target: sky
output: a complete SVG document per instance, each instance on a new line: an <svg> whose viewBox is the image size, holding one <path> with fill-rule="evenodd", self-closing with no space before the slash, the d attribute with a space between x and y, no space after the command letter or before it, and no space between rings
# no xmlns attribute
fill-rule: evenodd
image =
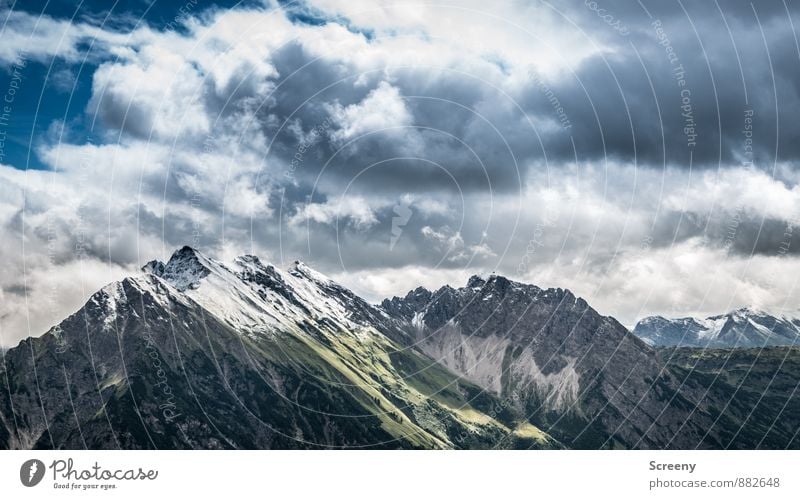
<svg viewBox="0 0 800 499"><path fill-rule="evenodd" d="M215 2L203 0L17 1L0 0L0 320L0 347L40 334L76 310L102 285L135 273L150 259L166 260L175 249L187 244L223 261L248 252L281 267L300 259L374 302L420 286L464 285L470 275L495 272L543 287L569 288L599 310L629 326L647 315L707 317L745 306L786 313L800 308L800 234L793 233L800 214L800 46L794 25L800 22L797 5L787 1L503 1L441 0L436 2L339 0Z"/></svg>

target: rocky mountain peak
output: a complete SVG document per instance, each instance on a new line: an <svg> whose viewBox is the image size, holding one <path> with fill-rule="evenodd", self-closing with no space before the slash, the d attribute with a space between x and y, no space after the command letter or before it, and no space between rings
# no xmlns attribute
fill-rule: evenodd
<svg viewBox="0 0 800 499"><path fill-rule="evenodd" d="M426 297L429 299L433 292L424 287L420 286L410 291L406 294L406 298Z"/></svg>
<svg viewBox="0 0 800 499"><path fill-rule="evenodd" d="M520 283L515 283L504 277L500 275L496 274L491 274L486 282L486 287L499 292L503 294L515 285L518 285Z"/></svg>
<svg viewBox="0 0 800 499"><path fill-rule="evenodd" d="M165 264L158 260L151 260L141 267L142 272L148 274L152 274L160 277L164 273Z"/></svg>
<svg viewBox="0 0 800 499"><path fill-rule="evenodd" d="M476 274L469 278L467 283L467 287L472 288L481 288L486 284L486 280L480 276Z"/></svg>
<svg viewBox="0 0 800 499"><path fill-rule="evenodd" d="M409 320L419 311L427 305L430 301L433 293L429 290L423 287L419 287L410 291L403 297L399 297L395 296L390 299L384 299L380 306L385 312L394 317Z"/></svg>
<svg viewBox="0 0 800 499"><path fill-rule="evenodd" d="M246 254L241 256L236 257L235 262L241 265L252 265L258 267L264 267L264 265L261 261L257 255Z"/></svg>
<svg viewBox="0 0 800 499"><path fill-rule="evenodd" d="M184 246L173 254L165 266L160 276L180 291L184 291L187 289L196 289L199 285L201 280L210 274L214 268L219 265L212 261L197 250L189 246Z"/></svg>

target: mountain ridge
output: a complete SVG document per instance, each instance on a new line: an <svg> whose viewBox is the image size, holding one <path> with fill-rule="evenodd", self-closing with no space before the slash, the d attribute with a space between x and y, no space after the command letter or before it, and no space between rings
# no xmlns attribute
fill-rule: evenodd
<svg viewBox="0 0 800 499"><path fill-rule="evenodd" d="M738 404L725 404L728 384L708 385L706 376L670 362L611 317L603 316L570 291L558 288L544 289L498 276L472 276L462 288L444 286L433 292L420 287L375 306L299 260L283 271L248 254L225 265L188 246L177 250L167 262L148 261L142 273L102 287L83 307L39 338L28 338L6 353L0 375L0 448L695 448L753 448L770 433L769 446L792 445L794 428L790 412L772 411L772 424L749 431L729 431L748 413ZM783 391L774 394L774 403L795 404Z"/></svg>
<svg viewBox="0 0 800 499"><path fill-rule="evenodd" d="M673 347L675 346L721 348L746 348L776 346L793 346L800 345L800 314L788 313L775 314L750 307L742 307L729 312L704 318L686 317L672 319L659 316L651 316L638 321L632 332L653 346Z"/></svg>
<svg viewBox="0 0 800 499"><path fill-rule="evenodd" d="M559 443L512 413L485 414L477 406L493 404L492 398L416 353L405 350L365 322L364 304L344 289L300 264L282 272L251 257L240 257L229 267L188 248L182 248L165 265L146 264L146 273L104 286L78 311L40 338L28 338L8 354L0 374L9 390L0 397L0 448L342 448L365 447L394 448L435 448L500 446L559 447ZM48 375L48 386L39 385L35 372ZM127 438L119 438L119 426Z"/></svg>

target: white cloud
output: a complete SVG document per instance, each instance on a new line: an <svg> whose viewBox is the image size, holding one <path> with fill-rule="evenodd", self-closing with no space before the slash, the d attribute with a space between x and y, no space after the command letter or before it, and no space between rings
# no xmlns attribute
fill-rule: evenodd
<svg viewBox="0 0 800 499"><path fill-rule="evenodd" d="M700 213L713 211L714 209L741 210L757 216L782 220L800 220L800 184L790 186L760 170L740 168L732 168L724 171L704 172L688 179L688 183L685 189L667 193L664 200L665 207L678 211L688 211Z"/></svg>
<svg viewBox="0 0 800 499"><path fill-rule="evenodd" d="M156 45L147 45L137 55L136 60L125 63L109 63L101 65L94 73L92 99L89 112L98 114L105 124L118 129L125 129L144 139L154 136L162 140L174 140L184 135L202 135L210 132L211 122L203 102L204 77L190 62L164 47Z"/></svg>
<svg viewBox="0 0 800 499"><path fill-rule="evenodd" d="M0 289L0 346L7 347L15 346L22 339L28 336L38 336L63 320L69 314L78 310L92 294L106 284L137 272L135 268L107 264L90 258L65 262L47 260L47 255L32 254L3 263L15 273L15 280L18 284L24 277L24 285L16 284L12 287L5 285L5 291Z"/></svg>
<svg viewBox="0 0 800 499"><path fill-rule="evenodd" d="M290 223L296 226L302 225L308 221L329 225L351 223L357 230L366 229L377 223L377 219L373 210L366 199L362 197L347 196L321 203L309 203L301 206L295 215L290 219Z"/></svg>
<svg viewBox="0 0 800 499"><path fill-rule="evenodd" d="M347 286L359 295L372 302L379 302L385 298L395 296L403 296L411 290L421 286L431 290L435 290L444 285L462 286L466 284L468 278L477 272L467 269L432 268L411 265L398 268L384 268L365 270L352 270L330 273L331 278Z"/></svg>
<svg viewBox="0 0 800 499"><path fill-rule="evenodd" d="M761 255L745 256L729 254L722 249L705 246L699 239L692 239L666 248L639 250L631 249L621 252L605 272L594 272L577 262L558 260L534 267L524 278L541 286L569 288L577 295L581 296L602 313L613 316L628 326L633 326L638 319L655 314L674 317L694 316L706 317L744 306L751 306L775 311L798 310L798 280L800 276L800 261L795 258Z"/></svg>
<svg viewBox="0 0 800 499"><path fill-rule="evenodd" d="M147 28L141 28L129 33L115 32L85 23L54 19L45 15L32 15L20 10L11 10L2 13L6 19L2 32L3 42L0 46L0 61L14 62L22 55L27 59L45 60L55 56L71 62L78 62L86 55L84 42L90 42L98 51L107 50L116 51L123 47L142 42L150 38L154 33Z"/></svg>
<svg viewBox="0 0 800 499"><path fill-rule="evenodd" d="M448 262L467 263L476 259L480 260L491 257L497 256L484 240L476 244L466 244L460 231L454 230L450 226L445 226L435 229L429 226L424 226L421 230L422 235L427 239L433 242L435 248Z"/></svg>
<svg viewBox="0 0 800 499"><path fill-rule="evenodd" d="M334 139L343 142L366 133L393 128L408 126L412 124L412 117L398 89L384 81L379 84L377 88L371 91L360 103L342 107L338 102L328 106L331 117L339 129L331 134Z"/></svg>
<svg viewBox="0 0 800 499"><path fill-rule="evenodd" d="M272 216L273 212L269 207L268 190L266 192L257 188L248 177L242 177L231 183L226 187L226 191L223 199L225 200L225 208L228 213L233 215L248 218L254 217L263 218L268 218Z"/></svg>
<svg viewBox="0 0 800 499"><path fill-rule="evenodd" d="M489 9L488 3L475 0L435 3L358 0L314 0L314 5L333 15L343 16L359 27L376 31L378 37L388 37L400 39L425 37L440 46L439 50L418 52L416 58L421 64L431 63L435 64L450 62L440 58L451 51L473 54L489 59L501 61L509 70L523 73L532 66L545 73L553 73L574 68L587 57L607 49L596 41L588 42L587 35L569 22L569 15L548 4L508 2L494 2Z"/></svg>

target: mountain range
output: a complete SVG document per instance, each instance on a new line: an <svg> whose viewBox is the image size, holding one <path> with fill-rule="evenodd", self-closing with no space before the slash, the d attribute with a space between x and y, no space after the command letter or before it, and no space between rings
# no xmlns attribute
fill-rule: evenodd
<svg viewBox="0 0 800 499"><path fill-rule="evenodd" d="M632 332L649 344L656 346L676 346L726 348L758 348L768 346L800 346L800 315L791 315L785 314L775 315L762 311L749 308L741 308L725 314L699 319L689 317L674 319L669 319L659 316L648 317L638 322Z"/></svg>
<svg viewBox="0 0 800 499"><path fill-rule="evenodd" d="M581 449L798 448L800 350L790 347L719 349L654 348L611 317L603 316L567 289L543 289L495 275L470 278L463 288L418 289L375 306L300 261L283 270L247 254L226 265L186 246L165 262L151 261L140 274L109 285L95 293L81 309L40 337L28 338L4 353L0 374L0 449L311 449L315 448L456 449L497 448L520 449Z"/></svg>

